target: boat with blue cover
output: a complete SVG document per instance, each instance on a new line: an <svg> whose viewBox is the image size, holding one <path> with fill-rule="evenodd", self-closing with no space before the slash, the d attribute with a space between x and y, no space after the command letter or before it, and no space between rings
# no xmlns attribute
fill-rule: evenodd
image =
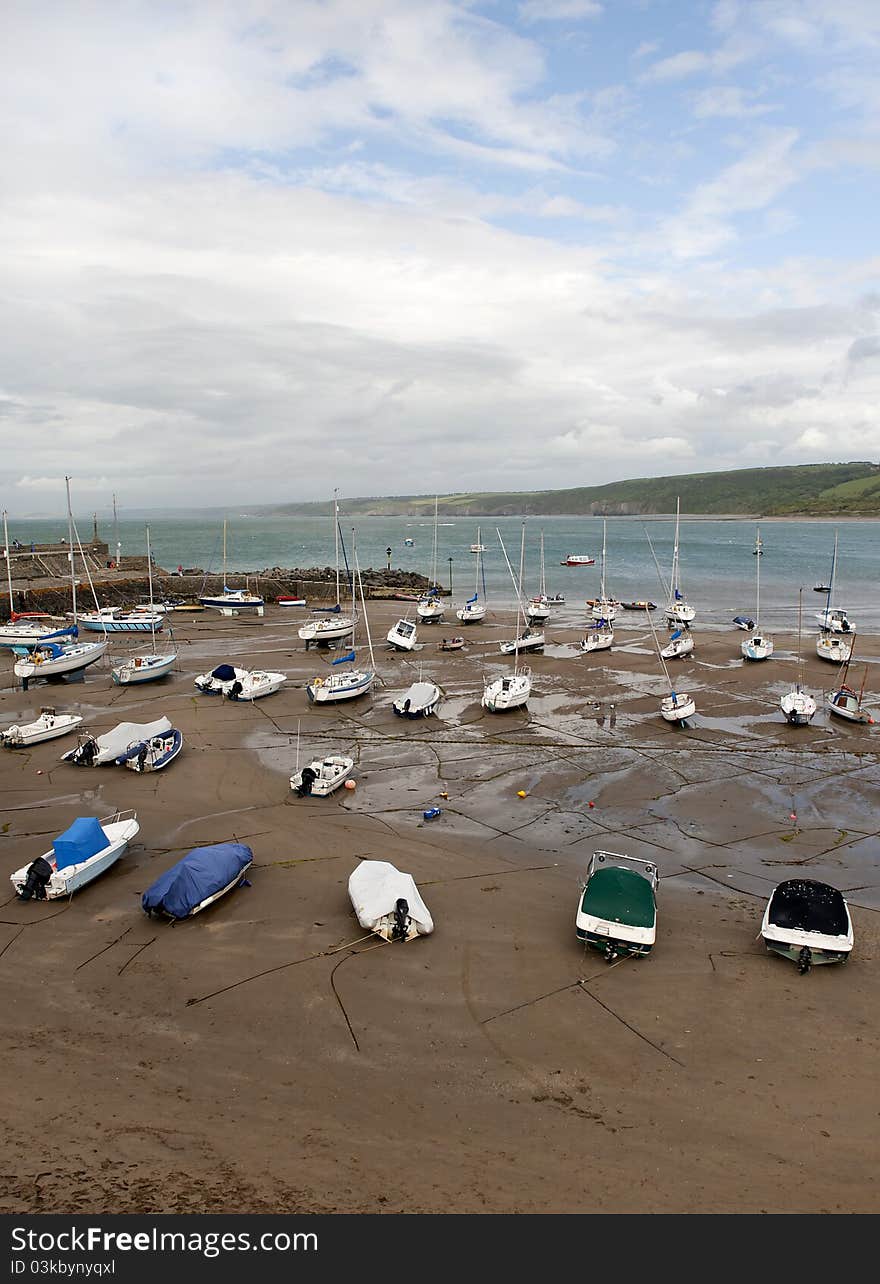
<svg viewBox="0 0 880 1284"><path fill-rule="evenodd" d="M110 868L119 858L139 831L136 811L119 811L101 820L91 817L78 817L68 829L54 840L52 849L11 874L12 885L21 900L57 899L79 890Z"/></svg>
<svg viewBox="0 0 880 1284"><path fill-rule="evenodd" d="M234 842L227 842L194 849L156 879L142 896L142 907L149 916L164 916L176 920L192 917L244 882L244 875L252 863L253 853L249 846Z"/></svg>

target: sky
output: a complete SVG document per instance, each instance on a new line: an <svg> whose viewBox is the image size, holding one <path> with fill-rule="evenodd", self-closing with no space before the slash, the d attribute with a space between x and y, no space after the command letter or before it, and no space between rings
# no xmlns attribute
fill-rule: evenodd
<svg viewBox="0 0 880 1284"><path fill-rule="evenodd" d="M251 0L34 0L5 7L0 63L3 138L0 306L0 505L12 515L63 514L66 473L77 509L188 506L249 505L342 496L555 488L740 467L880 458L880 2L870 0Z"/></svg>

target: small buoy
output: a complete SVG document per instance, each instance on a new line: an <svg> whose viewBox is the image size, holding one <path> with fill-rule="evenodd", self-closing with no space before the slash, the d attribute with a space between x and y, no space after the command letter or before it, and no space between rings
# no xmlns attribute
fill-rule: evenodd
<svg viewBox="0 0 880 1284"><path fill-rule="evenodd" d="M37 775L42 775L43 773L44 772L40 769L39 768L36 772Z"/></svg>
<svg viewBox="0 0 880 1284"><path fill-rule="evenodd" d="M354 790L356 787L356 783L353 779L349 779L344 782L344 788L350 790Z"/></svg>
<svg viewBox="0 0 880 1284"><path fill-rule="evenodd" d="M517 795L519 798L523 798L527 797L527 795L526 791L522 790L518 791L517 790Z"/></svg>
<svg viewBox="0 0 880 1284"><path fill-rule="evenodd" d="M444 799L444 800L448 800L449 796L448 792L443 791L445 792L441 792L440 797Z"/></svg>
<svg viewBox="0 0 880 1284"><path fill-rule="evenodd" d="M792 821L796 821L797 817L797 816L796 812L792 812L791 814L790 812L790 818Z"/></svg>
<svg viewBox="0 0 880 1284"><path fill-rule="evenodd" d="M588 807L589 809L593 809L595 805L593 801L589 801L588 803Z"/></svg>

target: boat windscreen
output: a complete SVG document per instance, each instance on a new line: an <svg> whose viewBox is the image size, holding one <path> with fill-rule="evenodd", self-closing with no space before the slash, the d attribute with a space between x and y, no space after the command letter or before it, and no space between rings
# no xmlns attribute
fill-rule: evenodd
<svg viewBox="0 0 880 1284"><path fill-rule="evenodd" d="M848 931L848 916L843 896L837 889L823 883L810 880L788 880L778 885L772 895L769 916L770 923L777 927L817 932L826 935L845 935Z"/></svg>

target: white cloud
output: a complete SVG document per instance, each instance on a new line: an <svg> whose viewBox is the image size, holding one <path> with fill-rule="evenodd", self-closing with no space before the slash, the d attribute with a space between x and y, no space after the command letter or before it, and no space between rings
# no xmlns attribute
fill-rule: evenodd
<svg viewBox="0 0 880 1284"><path fill-rule="evenodd" d="M519 19L527 24L540 22L563 21L598 17L603 11L603 5L594 0L524 0L518 7Z"/></svg>

